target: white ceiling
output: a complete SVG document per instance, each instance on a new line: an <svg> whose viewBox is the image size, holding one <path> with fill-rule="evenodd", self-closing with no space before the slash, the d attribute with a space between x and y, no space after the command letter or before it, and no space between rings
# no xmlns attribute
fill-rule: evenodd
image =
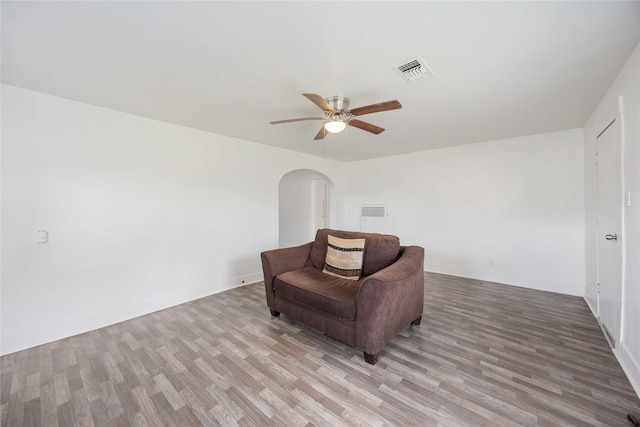
<svg viewBox="0 0 640 427"><path fill-rule="evenodd" d="M640 38L640 2L364 2L2 2L2 82L8 84L156 119L341 161L350 161L530 134L582 127ZM319 109L301 95L305 92L350 97L351 108L398 98L404 109L371 114L359 118L388 129L378 136L354 128L321 141L312 141L322 122L311 121L270 125L272 120L322 115ZM411 85L402 80L392 67L419 54L436 73L436 77Z"/></svg>

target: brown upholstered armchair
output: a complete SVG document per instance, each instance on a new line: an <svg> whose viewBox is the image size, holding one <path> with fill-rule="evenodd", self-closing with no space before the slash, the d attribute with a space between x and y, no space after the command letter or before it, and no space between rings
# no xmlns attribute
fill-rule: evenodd
<svg viewBox="0 0 640 427"><path fill-rule="evenodd" d="M272 315L277 316L282 313L298 321L321 331L331 337L363 351L366 363L375 364L381 349L408 325L420 325L423 310L424 286L424 248L416 246L400 246L398 237L389 235L321 229L317 233L315 241L301 246L267 251L261 254L267 303ZM365 238L362 277L358 280L350 280L323 273L329 235L344 239Z"/></svg>

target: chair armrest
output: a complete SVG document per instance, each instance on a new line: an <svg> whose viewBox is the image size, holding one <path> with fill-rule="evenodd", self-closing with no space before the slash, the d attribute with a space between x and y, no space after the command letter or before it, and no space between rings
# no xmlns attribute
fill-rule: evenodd
<svg viewBox="0 0 640 427"><path fill-rule="evenodd" d="M303 268L306 264L310 254L313 242L299 246L266 251L261 253L262 267L268 306L273 308L273 281L276 276L282 273Z"/></svg>
<svg viewBox="0 0 640 427"><path fill-rule="evenodd" d="M424 248L416 246L407 246L399 259L393 264L367 277L364 281L359 291L356 304L356 347L368 353L375 354L388 342L412 322L422 315L424 302Z"/></svg>

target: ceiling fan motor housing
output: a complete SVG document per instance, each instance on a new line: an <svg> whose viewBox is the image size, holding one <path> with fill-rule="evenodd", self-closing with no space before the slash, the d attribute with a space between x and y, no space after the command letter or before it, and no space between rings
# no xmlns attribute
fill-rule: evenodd
<svg viewBox="0 0 640 427"><path fill-rule="evenodd" d="M348 109L350 102L349 98L339 95L338 96L334 96L326 98L325 99L327 102L334 110L339 111L345 111Z"/></svg>

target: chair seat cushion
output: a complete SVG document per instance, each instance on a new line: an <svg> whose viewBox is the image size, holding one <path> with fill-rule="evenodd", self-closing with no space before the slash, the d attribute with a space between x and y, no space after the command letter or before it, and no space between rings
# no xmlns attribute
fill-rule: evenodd
<svg viewBox="0 0 640 427"><path fill-rule="evenodd" d="M345 320L354 320L356 316L356 298L361 285L364 279L356 281L328 275L313 267L306 267L301 269L280 274L275 278L273 286L276 299L284 298L309 308L314 309Z"/></svg>

